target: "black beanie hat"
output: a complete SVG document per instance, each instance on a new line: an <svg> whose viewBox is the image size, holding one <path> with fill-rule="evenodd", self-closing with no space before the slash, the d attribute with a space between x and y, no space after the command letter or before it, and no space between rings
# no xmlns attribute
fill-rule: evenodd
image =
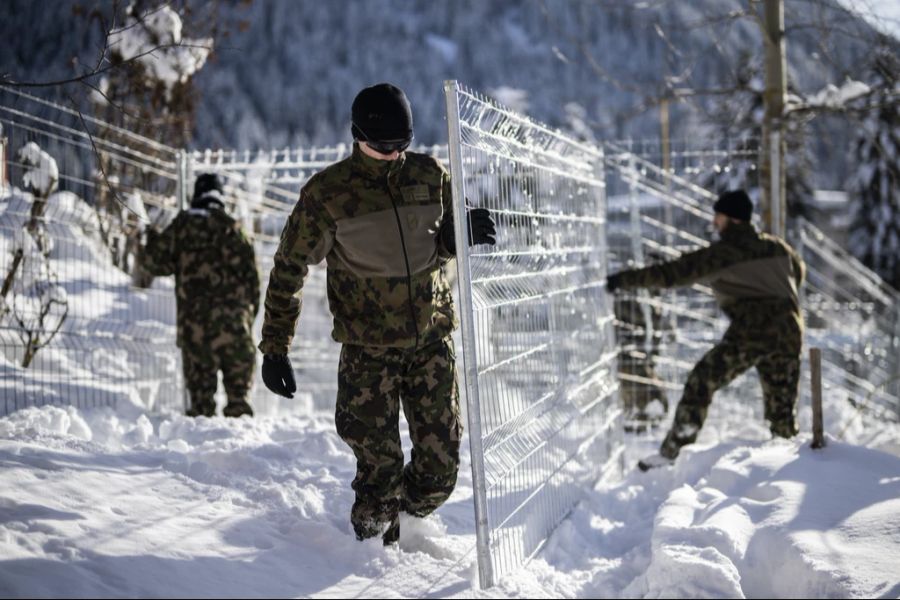
<svg viewBox="0 0 900 600"><path fill-rule="evenodd" d="M413 119L409 101L401 89L388 83L382 83L364 89L357 95L352 105L352 132L355 139L377 141L400 140L413 139Z"/></svg>
<svg viewBox="0 0 900 600"><path fill-rule="evenodd" d="M752 219L753 207L752 201L744 190L734 190L732 191L727 191L720 195L717 201L714 205L715 212L724 214L735 219L748 222Z"/></svg>
<svg viewBox="0 0 900 600"><path fill-rule="evenodd" d="M224 185L220 176L213 173L203 173L198 176L195 182L193 200L197 200L206 194L214 190L218 191L220 195L224 193Z"/></svg>

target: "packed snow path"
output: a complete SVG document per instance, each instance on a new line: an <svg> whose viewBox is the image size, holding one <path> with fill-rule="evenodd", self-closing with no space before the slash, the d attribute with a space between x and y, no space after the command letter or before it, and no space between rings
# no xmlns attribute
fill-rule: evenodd
<svg viewBox="0 0 900 600"><path fill-rule="evenodd" d="M470 471L464 463L457 492L434 517L404 521L400 549L386 549L377 541L357 543L348 524L354 463L327 416L229 420L148 417L137 411L46 407L26 410L0 420L0 596L426 597L467 596L570 597L761 596L896 597L900 594L900 457L833 441L824 452L813 452L804 442L766 441L760 427L731 432L734 441L700 444L683 455L676 467L643 474L631 471L624 481L604 484L589 493L557 531L539 557L486 593L476 589ZM654 444L649 440L632 442L632 453L643 452Z"/></svg>

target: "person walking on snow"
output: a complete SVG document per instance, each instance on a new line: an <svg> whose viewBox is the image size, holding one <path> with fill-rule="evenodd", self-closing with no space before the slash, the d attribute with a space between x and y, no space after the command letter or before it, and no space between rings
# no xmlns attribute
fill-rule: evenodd
<svg viewBox="0 0 900 600"><path fill-rule="evenodd" d="M161 234L150 228L143 258L143 268L155 276L175 275L177 310L177 344L182 350L183 371L190 399L187 416L214 416L216 408L214 398L221 370L228 401L222 413L227 417L254 416L247 398L252 384L256 358L252 330L260 299L260 284L253 246L239 223L225 212L222 180L216 174L198 175L190 208L179 213Z"/></svg>
<svg viewBox="0 0 900 600"><path fill-rule="evenodd" d="M448 499L457 481L461 427L454 349L450 334L458 324L444 268L456 252L449 175L434 157L406 151L414 136L411 107L403 90L385 83L363 89L352 102L352 132L355 142L351 156L324 169L308 181L282 232L266 294L264 321L259 349L264 353L262 377L270 391L291 398L297 387L288 354L301 309L302 287L310 265L327 261L327 296L334 319L332 337L343 344L339 365L335 422L338 434L351 448L357 461L351 522L358 540L381 536L386 545L399 539L399 512L424 518ZM469 210L470 239L476 244L494 244L495 229L487 209ZM399 434L399 413L401 406L409 425L412 443L411 462L405 465Z"/></svg>
<svg viewBox="0 0 900 600"><path fill-rule="evenodd" d="M745 191L737 190L721 194L714 206L715 214L713 222L722 239L707 247L684 255L674 261L610 275L607 280L608 291L641 287L658 288L684 286L702 282L712 287L718 304L732 321L722 340L701 358L689 375L670 430L662 443L658 454L640 461L638 467L643 470L672 463L683 446L694 442L702 426L714 393L751 367L757 367L764 395L764 413L773 435L789 439L797 433L796 411L803 332L803 324L799 301L799 290L805 278L804 262L790 245L778 237L758 232L750 222L754 206Z"/></svg>

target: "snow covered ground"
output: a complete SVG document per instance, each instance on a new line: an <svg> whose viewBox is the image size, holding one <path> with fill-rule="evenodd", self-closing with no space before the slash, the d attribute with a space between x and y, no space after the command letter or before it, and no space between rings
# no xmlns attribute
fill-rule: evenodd
<svg viewBox="0 0 900 600"><path fill-rule="evenodd" d="M486 592L476 589L471 478L466 454L457 492L434 517L403 522L400 549L386 549L377 541L357 543L348 524L354 459L335 433L331 415L286 416L236 420L149 416L137 408L83 410L47 406L20 411L0 420L0 597L96 596L347 597L687 597L898 597L900 586L900 457L834 440L823 451L810 451L807 439L771 441L755 420L727 421L725 406L715 408L697 446L684 452L675 467L648 473L630 472L623 481L605 483L589 491L536 559ZM629 462L655 445L654 435L629 441Z"/></svg>

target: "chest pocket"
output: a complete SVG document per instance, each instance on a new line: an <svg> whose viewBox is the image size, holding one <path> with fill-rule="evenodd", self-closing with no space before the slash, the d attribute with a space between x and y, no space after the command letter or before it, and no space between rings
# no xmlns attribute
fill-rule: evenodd
<svg viewBox="0 0 900 600"><path fill-rule="evenodd" d="M430 200L430 193L428 185L421 184L419 185L406 186L401 188L401 193L406 204L427 204Z"/></svg>

